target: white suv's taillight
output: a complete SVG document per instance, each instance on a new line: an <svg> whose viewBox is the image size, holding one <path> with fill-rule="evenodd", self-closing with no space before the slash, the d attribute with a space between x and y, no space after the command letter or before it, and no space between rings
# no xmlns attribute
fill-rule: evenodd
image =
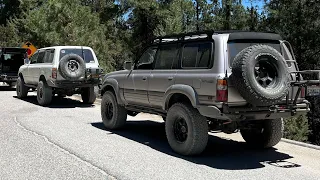
<svg viewBox="0 0 320 180"><path fill-rule="evenodd" d="M52 79L57 79L57 68L52 68Z"/></svg>
<svg viewBox="0 0 320 180"><path fill-rule="evenodd" d="M219 102L227 102L228 100L228 84L226 79L219 79L217 80L216 93L216 101Z"/></svg>

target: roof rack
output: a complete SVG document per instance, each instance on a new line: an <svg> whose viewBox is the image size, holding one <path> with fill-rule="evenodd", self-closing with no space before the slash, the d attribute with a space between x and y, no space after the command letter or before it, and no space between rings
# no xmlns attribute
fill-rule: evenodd
<svg viewBox="0 0 320 180"><path fill-rule="evenodd" d="M208 40L209 39L215 34L223 34L228 33L232 34L237 33L259 33L264 34L262 33L272 34L276 34L273 32L258 32L254 31L238 30L228 30L222 31L206 30L208 31L203 31L184 33L176 34L172 34L164 36L160 36L155 38L152 43L165 43L174 42L178 41L178 42L191 40L198 39Z"/></svg>
<svg viewBox="0 0 320 180"><path fill-rule="evenodd" d="M184 41L196 39L209 39L213 34L217 34L213 31L203 31L199 32L191 32L189 33L173 34L165 36L161 36L157 37L153 40L153 43L162 43L169 42L180 41Z"/></svg>

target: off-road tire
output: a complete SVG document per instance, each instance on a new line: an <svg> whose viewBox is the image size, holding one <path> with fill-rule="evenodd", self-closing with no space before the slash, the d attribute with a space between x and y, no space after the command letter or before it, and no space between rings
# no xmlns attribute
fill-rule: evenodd
<svg viewBox="0 0 320 180"><path fill-rule="evenodd" d="M193 108L190 104L175 103L168 111L165 123L165 130L167 139L169 144L174 151L182 155L186 155L188 156L200 154L203 152L207 145L208 139L208 124L206 118L199 113L197 109ZM182 141L178 141L177 135L175 135L175 125L179 119L184 119L187 126L187 135L186 140Z"/></svg>
<svg viewBox="0 0 320 180"><path fill-rule="evenodd" d="M276 119L272 120L264 120L260 121L258 120L251 123L261 123L263 129L258 128L256 129L241 129L240 132L243 138L249 146L251 146L257 148L269 148L274 146L279 143L283 135L284 128L283 119Z"/></svg>
<svg viewBox="0 0 320 180"><path fill-rule="evenodd" d="M96 95L94 91L94 87L90 87L86 88L83 88L82 91L81 95L83 103L88 104L92 104L94 103L96 99Z"/></svg>
<svg viewBox="0 0 320 180"><path fill-rule="evenodd" d="M290 84L290 73L284 58L277 50L267 45L262 45L254 45L244 49L237 55L233 61L232 66L232 74L230 77L231 82L239 92L243 98L251 104L258 106L267 106L276 104L282 100L285 97L289 90ZM264 57L268 57L268 61L264 61L276 67L277 71L278 78L276 80L273 88L263 88L258 82L255 77L254 72L255 66L259 59L263 59Z"/></svg>
<svg viewBox="0 0 320 180"><path fill-rule="evenodd" d="M38 103L42 106L46 106L50 104L52 100L52 88L48 86L45 82L41 81L38 83L37 90L37 99Z"/></svg>
<svg viewBox="0 0 320 180"><path fill-rule="evenodd" d="M124 106L120 106L117 102L117 100L113 92L108 91L106 92L105 92L102 98L101 107L101 115L104 126L108 129L113 129L111 130L118 129L119 129L125 125L127 118L127 111ZM112 114L111 116L109 112L108 114L108 108L112 107Z"/></svg>
<svg viewBox="0 0 320 180"><path fill-rule="evenodd" d="M78 55L74 54L69 54L62 57L59 63L59 71L62 77L66 79L67 80L80 80L80 78L85 76L86 64L84 60Z"/></svg>
<svg viewBox="0 0 320 180"><path fill-rule="evenodd" d="M27 97L28 92L28 88L29 87L25 86L24 81L21 77L18 77L17 81L17 85L16 89L17 97L21 99L22 98L23 98Z"/></svg>

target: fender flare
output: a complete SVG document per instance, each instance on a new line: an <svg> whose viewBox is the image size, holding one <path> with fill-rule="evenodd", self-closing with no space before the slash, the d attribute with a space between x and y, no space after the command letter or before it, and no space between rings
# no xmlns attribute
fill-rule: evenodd
<svg viewBox="0 0 320 180"><path fill-rule="evenodd" d="M162 105L163 110L167 110L170 99L171 98L173 94L182 94L188 97L192 105L192 106L196 108L198 105L199 104L197 92L190 86L188 85L178 84L177 84L170 86L166 91L164 97L164 101Z"/></svg>
<svg viewBox="0 0 320 180"><path fill-rule="evenodd" d="M124 105L124 103L120 97L119 86L118 81L112 78L108 78L106 79L105 79L102 85L101 90L101 96L103 96L103 94L109 86L110 87L114 90L115 95L117 99L118 104L123 105Z"/></svg>

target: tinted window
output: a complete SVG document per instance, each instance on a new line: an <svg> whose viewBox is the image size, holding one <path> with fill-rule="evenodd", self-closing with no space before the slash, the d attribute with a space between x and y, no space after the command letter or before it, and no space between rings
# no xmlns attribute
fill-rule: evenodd
<svg viewBox="0 0 320 180"><path fill-rule="evenodd" d="M163 46L159 48L159 51L157 55L157 61L156 59L155 69L171 69L174 63L177 63L178 55L178 50L177 45L166 45L168 46ZM175 66L174 68L176 68Z"/></svg>
<svg viewBox="0 0 320 180"><path fill-rule="evenodd" d="M54 50L46 50L45 56L44 59L44 63L52 63L53 62L54 54Z"/></svg>
<svg viewBox="0 0 320 180"><path fill-rule="evenodd" d="M210 43L204 43L200 44L189 44L185 45L183 49L182 62L182 67L185 68L209 68L210 66L210 57L212 44Z"/></svg>
<svg viewBox="0 0 320 180"><path fill-rule="evenodd" d="M40 54L39 55L37 59L37 63L43 63L44 62L45 52L46 51L42 51L38 53Z"/></svg>
<svg viewBox="0 0 320 180"><path fill-rule="evenodd" d="M156 48L152 47L153 48L150 48L144 52L144 53L139 60L138 64L146 64L153 63L154 61L155 56L156 52Z"/></svg>
<svg viewBox="0 0 320 180"><path fill-rule="evenodd" d="M37 63L37 59L38 59L39 52L35 52L37 53L33 54L30 60L31 65L32 64Z"/></svg>
<svg viewBox="0 0 320 180"><path fill-rule="evenodd" d="M76 54L83 58L84 59L86 63L94 62L94 58L92 53L91 50L87 49L63 49L61 50L60 51L60 59L64 57L65 55L70 54Z"/></svg>
<svg viewBox="0 0 320 180"><path fill-rule="evenodd" d="M137 63L137 69L152 69L153 63L155 59L155 57L157 50L155 47L150 47L152 48L147 49L140 58L138 62Z"/></svg>

